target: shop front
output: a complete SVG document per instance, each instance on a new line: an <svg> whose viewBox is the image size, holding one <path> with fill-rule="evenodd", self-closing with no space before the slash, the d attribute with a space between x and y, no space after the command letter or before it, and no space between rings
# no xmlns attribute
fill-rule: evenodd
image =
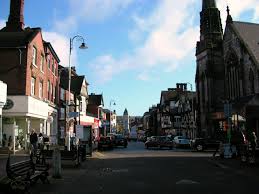
<svg viewBox="0 0 259 194"><path fill-rule="evenodd" d="M41 133L45 136L49 135L47 134L48 115L48 103L38 100L30 96L8 96L7 99L9 106L3 110L3 133L7 139L7 146L11 149L15 150L18 149L23 149L28 150L29 146L29 136L33 128L37 134Z"/></svg>
<svg viewBox="0 0 259 194"><path fill-rule="evenodd" d="M3 136L2 121L2 110L6 103L7 97L7 85L1 81L0 82L0 147L6 146L5 145L5 141L3 144Z"/></svg>

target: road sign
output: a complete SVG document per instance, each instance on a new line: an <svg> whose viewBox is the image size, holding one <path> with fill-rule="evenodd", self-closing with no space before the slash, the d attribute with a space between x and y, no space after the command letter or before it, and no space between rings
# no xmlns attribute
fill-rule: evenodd
<svg viewBox="0 0 259 194"><path fill-rule="evenodd" d="M69 118L79 117L79 112L69 112L68 117L69 115Z"/></svg>

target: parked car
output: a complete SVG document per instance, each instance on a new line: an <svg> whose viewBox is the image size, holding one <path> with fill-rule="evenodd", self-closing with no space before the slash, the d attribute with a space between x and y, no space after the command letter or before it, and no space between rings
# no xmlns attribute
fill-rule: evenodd
<svg viewBox="0 0 259 194"><path fill-rule="evenodd" d="M147 149L151 147L157 147L161 149L161 148L166 147L170 148L171 150L173 147L173 143L170 139L165 136L153 136L149 138L145 143L146 150Z"/></svg>
<svg viewBox="0 0 259 194"><path fill-rule="evenodd" d="M113 148L113 141L111 136L103 136L102 138L101 136L98 142L98 150L106 148L111 149Z"/></svg>
<svg viewBox="0 0 259 194"><path fill-rule="evenodd" d="M114 146L117 146L115 147L119 146L123 146L125 149L127 147L128 143L127 139L124 137L122 136L124 135L119 134L115 134L114 137Z"/></svg>
<svg viewBox="0 0 259 194"><path fill-rule="evenodd" d="M219 147L220 143L220 142L221 141L210 138L197 138L192 141L192 148L197 150L198 151L203 151L207 149L212 149L214 150Z"/></svg>
<svg viewBox="0 0 259 194"><path fill-rule="evenodd" d="M190 140L182 136L175 136L173 140L174 146L175 147L190 147Z"/></svg>

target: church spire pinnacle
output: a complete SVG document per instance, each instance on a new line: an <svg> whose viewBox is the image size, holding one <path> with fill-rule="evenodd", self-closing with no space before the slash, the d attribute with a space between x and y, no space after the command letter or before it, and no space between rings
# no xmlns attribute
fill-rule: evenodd
<svg viewBox="0 0 259 194"><path fill-rule="evenodd" d="M231 15L230 14L230 10L228 5L227 8L227 18L226 23L233 23L233 20Z"/></svg>

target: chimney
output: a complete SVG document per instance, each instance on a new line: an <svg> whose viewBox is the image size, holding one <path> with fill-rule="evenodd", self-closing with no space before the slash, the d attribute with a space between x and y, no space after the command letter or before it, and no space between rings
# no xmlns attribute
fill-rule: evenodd
<svg viewBox="0 0 259 194"><path fill-rule="evenodd" d="M6 23L6 30L9 31L23 31L24 29L24 0L10 0L10 11L8 21Z"/></svg>

